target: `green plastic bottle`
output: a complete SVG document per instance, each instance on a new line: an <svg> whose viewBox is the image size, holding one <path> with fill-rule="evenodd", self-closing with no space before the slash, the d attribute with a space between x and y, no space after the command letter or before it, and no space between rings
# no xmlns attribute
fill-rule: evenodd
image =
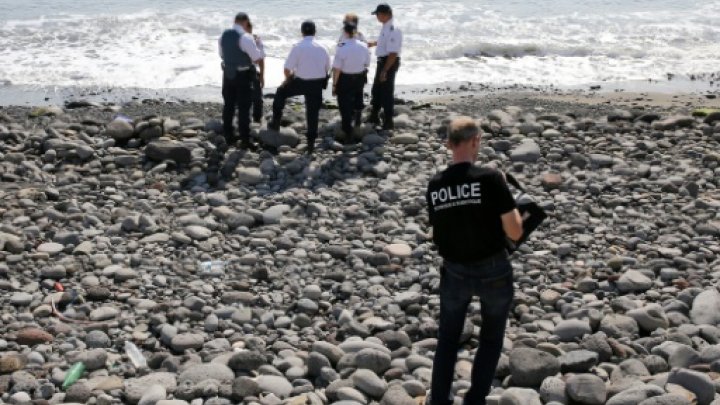
<svg viewBox="0 0 720 405"><path fill-rule="evenodd" d="M85 371L85 365L81 362L77 362L71 367L67 373L61 388L65 390L71 386L82 376Z"/></svg>

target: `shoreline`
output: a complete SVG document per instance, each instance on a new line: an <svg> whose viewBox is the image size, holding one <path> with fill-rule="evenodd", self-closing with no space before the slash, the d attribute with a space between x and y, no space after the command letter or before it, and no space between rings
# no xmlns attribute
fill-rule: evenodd
<svg viewBox="0 0 720 405"><path fill-rule="evenodd" d="M525 85L495 85L466 82L451 82L433 85L396 85L396 97L400 99L421 102L447 103L468 96L492 96L498 94L524 94L547 97L556 101L563 101L588 103L614 101L630 104L634 101L652 102L661 99L663 105L676 105L685 100L696 102L706 98L708 107L717 107L720 96L720 83L709 81L694 81L678 79L661 82L652 81L599 83L563 88L544 85L533 86ZM33 107L55 105L60 106L73 101L86 101L96 103L124 104L135 101L151 100L166 102L191 103L222 103L219 86L204 86L188 88L167 89L119 88L103 86L91 87L65 87L61 86L43 87L6 84L0 86L0 107L21 106ZM271 98L276 88L266 88L265 93L266 102ZM324 94L325 101L335 101L327 89ZM370 84L365 89L369 98ZM630 100L631 96L637 100Z"/></svg>

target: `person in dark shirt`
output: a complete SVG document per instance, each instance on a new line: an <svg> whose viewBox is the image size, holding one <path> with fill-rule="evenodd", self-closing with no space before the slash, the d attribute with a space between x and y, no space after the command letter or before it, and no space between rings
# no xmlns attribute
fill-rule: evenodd
<svg viewBox="0 0 720 405"><path fill-rule="evenodd" d="M433 228L433 239L444 262L441 272L440 295L440 314L437 346L433 366L430 405L449 405L453 403L451 389L460 337L463 329L468 306L474 296L480 296L482 323L479 346L475 356L471 377L471 386L464 398L464 405L485 405L502 349L506 324L513 297L513 275L506 248L508 239L517 240L522 236L522 221L503 174L496 170L475 166L482 133L476 122L468 117L461 117L450 122L447 144L453 155L452 165L431 179L426 194L430 223Z"/></svg>

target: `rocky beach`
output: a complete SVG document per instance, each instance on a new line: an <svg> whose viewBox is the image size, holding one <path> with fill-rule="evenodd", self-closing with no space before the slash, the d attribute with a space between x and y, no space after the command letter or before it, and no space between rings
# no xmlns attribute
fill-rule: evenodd
<svg viewBox="0 0 720 405"><path fill-rule="evenodd" d="M142 100L118 104L74 101L54 107L0 107L0 402L9 404L274 405L422 405L429 387L439 311L439 257L433 247L423 196L428 179L449 162L443 141L449 119L460 114L479 119L485 132L479 162L513 173L547 211L550 218L513 257L516 293L495 385L487 403L495 405L720 405L720 100L698 95L658 97L646 94L572 95L468 92L463 95L418 99L397 105L394 133L363 126L348 140L340 134L338 113L331 107L322 111L320 144L312 157L304 155L304 110L298 103L287 108L283 129L278 134L255 124L252 134L263 148L256 151L218 148L220 104ZM453 390L459 400L467 388L481 320L476 301L467 319ZM78 380L65 383L72 365L84 365Z"/></svg>

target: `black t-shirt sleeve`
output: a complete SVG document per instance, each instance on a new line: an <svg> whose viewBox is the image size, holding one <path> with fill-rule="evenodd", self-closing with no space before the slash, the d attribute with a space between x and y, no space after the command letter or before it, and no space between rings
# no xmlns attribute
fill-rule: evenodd
<svg viewBox="0 0 720 405"><path fill-rule="evenodd" d="M515 200L507 184L503 175L498 170L492 177L494 192L493 198L499 214L502 215L511 211L517 207Z"/></svg>

